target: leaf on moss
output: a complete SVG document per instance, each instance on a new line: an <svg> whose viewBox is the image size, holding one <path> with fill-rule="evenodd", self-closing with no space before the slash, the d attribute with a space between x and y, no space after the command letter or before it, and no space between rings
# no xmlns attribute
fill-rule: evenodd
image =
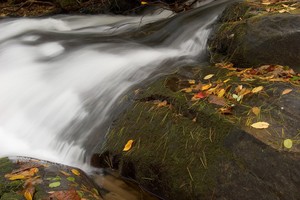
<svg viewBox="0 0 300 200"><path fill-rule="evenodd" d="M49 186L51 188L55 188L60 186L61 184L62 183L58 181L56 182L50 183Z"/></svg>
<svg viewBox="0 0 300 200"><path fill-rule="evenodd" d="M261 110L259 109L261 108L255 107L254 107L251 109L253 113L257 116L259 115Z"/></svg>
<svg viewBox="0 0 300 200"><path fill-rule="evenodd" d="M254 123L250 126L257 129L265 129L269 127L269 123L265 122L257 122L255 123Z"/></svg>
<svg viewBox="0 0 300 200"><path fill-rule="evenodd" d="M134 141L133 140L129 140L126 144L123 149L124 152L125 150L125 152L130 150L132 147Z"/></svg>
<svg viewBox="0 0 300 200"><path fill-rule="evenodd" d="M261 91L261 89L262 91L264 87L263 86L260 86L253 88L251 92L253 93L257 93Z"/></svg>
<svg viewBox="0 0 300 200"><path fill-rule="evenodd" d="M284 147L289 149L292 148L293 144L293 141L290 139L285 139L283 145L284 143Z"/></svg>
<svg viewBox="0 0 300 200"><path fill-rule="evenodd" d="M79 176L80 176L80 172L76 169L71 169L71 171L74 175Z"/></svg>
<svg viewBox="0 0 300 200"><path fill-rule="evenodd" d="M214 74L209 74L207 75L202 79L207 80L208 80L214 76Z"/></svg>
<svg viewBox="0 0 300 200"><path fill-rule="evenodd" d="M287 94L293 91L292 89L286 89L282 92L282 96L283 95Z"/></svg>

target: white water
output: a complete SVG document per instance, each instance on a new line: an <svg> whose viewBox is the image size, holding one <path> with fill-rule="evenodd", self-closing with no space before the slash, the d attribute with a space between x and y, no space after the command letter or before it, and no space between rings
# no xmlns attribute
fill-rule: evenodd
<svg viewBox="0 0 300 200"><path fill-rule="evenodd" d="M97 38L94 34L103 35L118 35L125 31L138 29L141 24L140 18L129 17L125 18L104 16L82 17L77 16L40 19L20 19L0 21L0 156L28 156L80 167L84 165L85 143L89 140L97 140L92 133L100 126L109 119L111 111L125 92L131 87L146 79L167 61L171 62L172 67L181 62L194 63L205 52L208 35L210 31L209 25L216 19L216 15L210 15L201 23L194 23L192 31L183 29L173 41L157 46L147 46L137 43L126 41L107 41L101 37ZM166 16L160 16L156 19L150 18L143 18L143 24ZM91 37L93 37L93 42L84 42ZM106 130L101 130L98 135L105 134Z"/></svg>

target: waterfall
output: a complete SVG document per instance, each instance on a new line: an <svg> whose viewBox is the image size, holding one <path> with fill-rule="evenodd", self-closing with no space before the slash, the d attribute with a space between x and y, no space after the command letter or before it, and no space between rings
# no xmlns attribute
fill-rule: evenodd
<svg viewBox="0 0 300 200"><path fill-rule="evenodd" d="M169 12L153 17L149 16L141 17L85 16L62 16L33 19L8 19L0 21L0 156L28 156L80 167L84 166L86 153L98 142L103 139L108 127L103 125L111 123L112 113L120 99L132 87L152 77L171 71L177 67L197 63L206 58L206 42L211 30L211 25L215 20L224 7L224 3L215 3L171 18ZM144 36L140 33L147 31L154 24L160 24L161 28Z"/></svg>

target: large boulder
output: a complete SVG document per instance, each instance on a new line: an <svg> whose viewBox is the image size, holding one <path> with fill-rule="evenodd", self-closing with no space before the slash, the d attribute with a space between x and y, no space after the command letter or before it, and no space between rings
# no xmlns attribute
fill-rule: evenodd
<svg viewBox="0 0 300 200"><path fill-rule="evenodd" d="M187 67L174 74L161 78L147 88L136 91L137 95L133 106L126 111L114 124L107 136L106 144L99 150L99 163L108 163L108 167L118 169L121 175L135 180L142 186L165 199L234 199L300 199L298 189L300 185L299 123L300 109L299 99L300 97L299 80L290 79L294 72L281 66L263 66L256 70L235 68L230 64L221 64L216 67L207 66ZM257 129L249 126L257 122L267 122L270 127L263 129ZM270 84L270 73L277 74L276 83ZM133 146L125 145L133 139Z"/></svg>
<svg viewBox="0 0 300 200"><path fill-rule="evenodd" d="M226 9L221 16L216 27L215 32L210 39L209 46L213 62L229 61L240 67L253 67L265 64L278 64L293 67L298 71L300 71L300 46L298 45L300 42L300 4L292 1L266 6L259 3L250 3L244 2L236 3Z"/></svg>

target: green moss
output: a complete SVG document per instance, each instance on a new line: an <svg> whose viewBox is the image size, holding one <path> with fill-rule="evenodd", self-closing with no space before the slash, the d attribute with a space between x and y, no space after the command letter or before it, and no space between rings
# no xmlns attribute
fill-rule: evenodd
<svg viewBox="0 0 300 200"><path fill-rule="evenodd" d="M20 194L13 192L9 193L5 193L1 196L0 200L24 200L24 197Z"/></svg>

